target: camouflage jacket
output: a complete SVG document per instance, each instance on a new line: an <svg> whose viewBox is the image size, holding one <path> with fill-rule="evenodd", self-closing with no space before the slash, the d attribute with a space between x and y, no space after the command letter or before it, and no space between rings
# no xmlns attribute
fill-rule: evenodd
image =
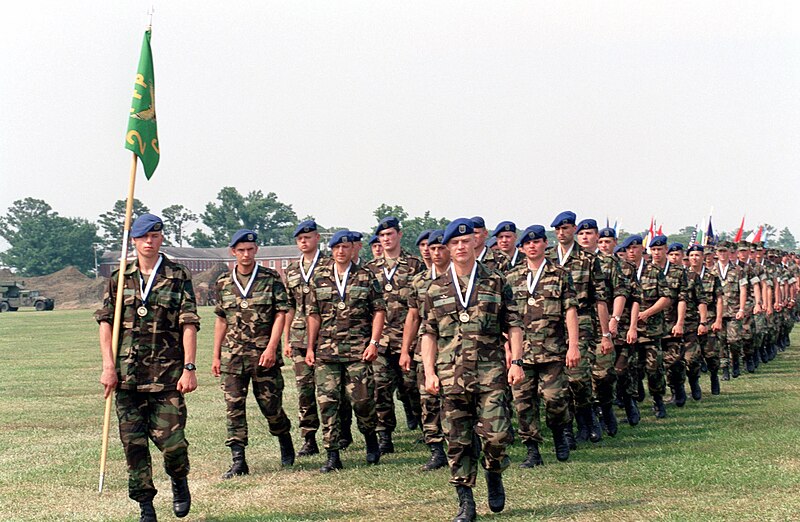
<svg viewBox="0 0 800 522"><path fill-rule="evenodd" d="M426 318L425 303L425 297L432 281L431 268L415 275L412 279L411 284L411 291L408 300L408 309L417 309L420 317L420 324ZM419 362L421 359L421 351L420 343L414 341L414 359Z"/></svg>
<svg viewBox="0 0 800 522"><path fill-rule="evenodd" d="M155 277L147 302L147 315L141 318L137 313L137 309L142 306L138 260L128 263L124 273L123 306L118 352L116 361L118 388L143 392L157 392L175 390L183 371L184 359L182 332L184 325L194 325L199 329L200 320L197 311L190 271L181 265L174 263L162 255L163 260ZM118 269L110 276L103 300L103 307L95 312L94 316L97 322L107 322L113 325L115 306Z"/></svg>
<svg viewBox="0 0 800 522"><path fill-rule="evenodd" d="M291 346L293 356L305 357L307 342L304 302L306 293L305 289L310 287L304 281L300 270L299 259L290 263L285 271L286 282L289 309L294 311L294 315L289 332L289 342ZM321 266L331 261L320 252L320 256L314 271L315 273ZM314 272L309 277L313 278Z"/></svg>
<svg viewBox="0 0 800 522"><path fill-rule="evenodd" d="M426 270L424 262L420 259L403 250L400 255L395 261L397 265L391 281L391 290L386 290L386 285L390 284L385 275L384 267L388 273L392 272L385 258L381 257L371 261L364 267L372 272L383 289L386 306L386 321L381 339L379 352L383 354L388 353L400 353L404 324L408 309L408 298L411 291L411 280L418 273Z"/></svg>
<svg viewBox="0 0 800 522"><path fill-rule="evenodd" d="M515 250L516 258L514 258L514 253L510 257L504 253L508 259L505 269L506 272L510 272L512 270L517 267L526 265L526 255L520 250Z"/></svg>
<svg viewBox="0 0 800 522"><path fill-rule="evenodd" d="M217 316L226 321L227 329L222 346L220 371L224 373L241 374L252 371L269 342L276 315L287 312L289 308L287 291L278 273L274 270L256 265L257 274L245 300L234 282L234 272L227 272L220 275L214 285L220 298L214 312ZM276 357L276 366L283 366L283 357ZM247 308L242 307L242 301L247 301ZM240 280L240 284L245 287L247 283Z"/></svg>
<svg viewBox="0 0 800 522"><path fill-rule="evenodd" d="M528 364L537 364L558 361L565 362L568 342L565 319L568 308L577 308L577 300L569 271L545 259L545 265L531 297L528 287L528 275L531 271L527 265L520 266L510 272L507 277L508 283L511 287L516 307L522 316L524 332L524 362ZM528 304L532 296L535 304Z"/></svg>
<svg viewBox="0 0 800 522"><path fill-rule="evenodd" d="M705 297L708 307L707 319L709 330L711 325L716 319L716 305L718 297L722 295L722 291L720 281L718 277L713 271L703 267L701 280L702 286L702 291Z"/></svg>
<svg viewBox="0 0 800 522"><path fill-rule="evenodd" d="M457 289L451 278L450 270L436 278L430 285L425 300L426 315L421 328L422 333L437 336L437 352L436 369L444 394L461 394L482 389L504 390L507 385L503 334L513 327L523 327L519 309L514 300L511 288L502 274L478 263L473 291L468 304L469 321L463 324L458 317L463 310L456 294ZM462 282L460 287L465 290L466 282Z"/></svg>
<svg viewBox="0 0 800 522"><path fill-rule="evenodd" d="M672 293L668 286L667 281L662 269L651 262L644 265L639 282L641 289L640 313L645 311L651 307L662 297L672 298ZM648 318L646 321L638 323L637 330L641 342L662 338L665 331L665 317L664 310Z"/></svg>
<svg viewBox="0 0 800 522"><path fill-rule="evenodd" d="M597 256L582 249L577 243L573 243L572 251L563 266L570 271L576 294L580 331L594 335L597 318L596 302L601 301L607 302L609 298L606 293L607 284L605 280L606 276L602 269L600 261ZM558 259L558 244L549 253L549 258L556 266L561 266Z"/></svg>
<svg viewBox="0 0 800 522"><path fill-rule="evenodd" d="M724 275L720 270L718 262L712 271L719 279L723 300L723 318L728 319L734 319L739 307L740 292L742 291L742 287L747 285L746 277L742 270L737 264L729 263Z"/></svg>
<svg viewBox="0 0 800 522"><path fill-rule="evenodd" d="M752 309L755 303L755 293L754 286L760 284L763 270L761 266L753 262L744 263L738 262L738 264L745 276L747 284L747 292L746 309L749 313Z"/></svg>
<svg viewBox="0 0 800 522"><path fill-rule="evenodd" d="M630 327L632 307L633 303L641 303L641 287L636 274L636 266L632 263L628 261L619 261L620 269L625 278L628 287L629 293L625 306L624 311L618 324L618 339L624 341L627 331Z"/></svg>
<svg viewBox="0 0 800 522"><path fill-rule="evenodd" d="M613 302L617 297L622 296L626 298L626 302L631 296L631 287L628 278L623 271L620 261L614 256L598 253L596 256L600 263L601 269L604 275L603 280L606 286L604 291L605 301L608 305L609 313L611 313L613 308Z"/></svg>
<svg viewBox="0 0 800 522"><path fill-rule="evenodd" d="M504 273L508 268L510 260L504 252L498 250L494 250L487 247L484 252L482 250L483 255L481 259L480 252L477 260L482 263L488 268L492 270L496 270ZM522 257L524 260L524 255Z"/></svg>
<svg viewBox="0 0 800 522"><path fill-rule="evenodd" d="M664 326L664 335L670 338L672 330L676 323L678 318L678 303L681 301L688 303L689 299L688 290L688 282L686 272L682 265L674 264L668 262L667 266L661 269L663 274L666 270L665 276L670 294L671 304L664 312L665 325Z"/></svg>
<svg viewBox="0 0 800 522"><path fill-rule="evenodd" d="M334 265L332 261L317 269L311 281L311 290L305 297L305 309L307 315L315 314L320 316L320 328L315 355L318 360L331 363L359 361L369 343L372 330L372 322L376 312L385 310L386 306L380 286L374 275L368 270L352 265L347 278L344 301L340 297L335 279ZM346 303L344 309L337 308L340 302Z"/></svg>
<svg viewBox="0 0 800 522"><path fill-rule="evenodd" d="M687 284L686 289L687 303L686 307L685 326L684 331L687 332L690 330L696 331L700 321L699 308L700 304L704 304L708 306L709 302L705 293L700 275L693 271L688 269L683 269Z"/></svg>

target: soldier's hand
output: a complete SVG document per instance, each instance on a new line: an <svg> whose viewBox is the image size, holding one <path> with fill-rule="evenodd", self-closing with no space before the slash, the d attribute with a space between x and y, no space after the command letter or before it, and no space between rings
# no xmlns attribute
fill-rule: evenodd
<svg viewBox="0 0 800 522"><path fill-rule="evenodd" d="M614 348L614 347L613 343L611 339L607 337L602 337L601 342L601 353L604 355L611 353Z"/></svg>
<svg viewBox="0 0 800 522"><path fill-rule="evenodd" d="M290 343L287 341L283 343L283 353L285 357L290 358L292 357L292 351Z"/></svg>
<svg viewBox="0 0 800 522"><path fill-rule="evenodd" d="M617 320L613 317L611 317L609 321L608 328L610 333L615 337L618 335L618 328L619 324Z"/></svg>
<svg viewBox="0 0 800 522"><path fill-rule="evenodd" d="M753 312L754 315L758 315L759 314L763 311L761 306L760 304L756 304L754 307Z"/></svg>
<svg viewBox="0 0 800 522"><path fill-rule="evenodd" d="M638 331L632 326L628 331L626 336L626 340L627 344L634 344L637 342L638 338Z"/></svg>
<svg viewBox="0 0 800 522"><path fill-rule="evenodd" d="M522 367L516 365L512 365L508 370L508 381L509 385L513 386L523 381L525 376Z"/></svg>
<svg viewBox="0 0 800 522"><path fill-rule="evenodd" d="M400 358L398 363L403 372L409 372L411 364L411 358L409 354L405 350L401 350Z"/></svg>
<svg viewBox="0 0 800 522"><path fill-rule="evenodd" d="M698 332L697 330L698 335L703 335L707 334L708 330L706 326L702 324L701 323L698 327Z"/></svg>
<svg viewBox="0 0 800 522"><path fill-rule="evenodd" d="M307 351L306 353L305 362L309 367L313 367L315 363L315 355L313 351Z"/></svg>
<svg viewBox="0 0 800 522"><path fill-rule="evenodd" d="M641 322L646 322L649 317L649 316L646 311L642 312L638 315L638 321Z"/></svg>
<svg viewBox="0 0 800 522"><path fill-rule="evenodd" d="M377 347L372 344L370 344L365 350L362 356L362 360L366 362L370 362L374 361L377 357ZM402 365L402 355L400 364Z"/></svg>
<svg viewBox="0 0 800 522"><path fill-rule="evenodd" d="M194 391L197 387L196 372L194 371L184 370L182 375L180 379L177 384L177 391L184 394Z"/></svg>
<svg viewBox="0 0 800 522"><path fill-rule="evenodd" d="M566 366L569 368L576 368L580 362L581 357L580 352L576 344L575 346L570 346L567 352L566 357Z"/></svg>
<svg viewBox="0 0 800 522"><path fill-rule="evenodd" d="M712 326L712 330L715 332L718 332L722 330L722 324L721 319L719 319L715 321Z"/></svg>
<svg viewBox="0 0 800 522"><path fill-rule="evenodd" d="M221 367L221 363L220 359L215 357L212 362L211 371L213 376L215 377L219 377L221 373L220 371Z"/></svg>
<svg viewBox="0 0 800 522"><path fill-rule="evenodd" d="M679 324L677 324L672 328L671 332L674 337L679 337L683 336L684 332L684 330L683 325Z"/></svg>
<svg viewBox="0 0 800 522"><path fill-rule="evenodd" d="M110 369L104 369L101 374L100 382L104 387L104 398L107 398L116 387L118 382L117 376L115 367Z"/></svg>
<svg viewBox="0 0 800 522"><path fill-rule="evenodd" d="M275 364L276 360L276 349L274 348L272 349L268 348L261 354L258 365L267 368L271 368Z"/></svg>
<svg viewBox="0 0 800 522"><path fill-rule="evenodd" d="M434 375L427 375L426 373L425 380L425 385L426 391L432 395L438 396L440 388L440 381L437 375L433 374Z"/></svg>
<svg viewBox="0 0 800 522"><path fill-rule="evenodd" d="M744 317L744 311L740 310L736 312L735 319L738 320L742 320Z"/></svg>

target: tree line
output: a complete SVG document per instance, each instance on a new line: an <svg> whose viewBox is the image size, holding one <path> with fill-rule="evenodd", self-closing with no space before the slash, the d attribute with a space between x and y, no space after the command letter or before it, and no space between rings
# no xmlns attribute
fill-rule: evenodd
<svg viewBox="0 0 800 522"><path fill-rule="evenodd" d="M95 223L83 218L61 216L45 201L29 197L15 202L0 219L0 235L11 247L0 253L0 264L13 269L22 276L35 276L48 274L73 265L85 274L93 274L95 262L104 251L119 250L123 233L125 210L125 200L117 200L109 211L101 214ZM294 243L292 235L296 223L314 216L298 217L291 205L281 202L274 192L264 193L258 189L242 195L235 187L223 187L213 201L207 203L199 215L179 203L161 209L159 214L165 222L165 244L172 246L204 248L224 247L235 230L242 228L256 230L261 245L289 245ZM429 210L421 216L410 216L402 206L382 204L372 212L376 223L386 215L396 216L403 225L402 247L414 253L416 237L425 229L442 228L450 221L446 218L432 216ZM770 246L795 251L797 243L788 226L779 231L773 225L765 225ZM696 227L688 226L669 236L671 240L687 245ZM151 210L136 198L133 203L133 219ZM320 231L329 233L345 227L331 226ZM731 239L735 231L719 234L722 239ZM372 230L364 230L365 240L371 235ZM628 233L620 230L620 237Z"/></svg>

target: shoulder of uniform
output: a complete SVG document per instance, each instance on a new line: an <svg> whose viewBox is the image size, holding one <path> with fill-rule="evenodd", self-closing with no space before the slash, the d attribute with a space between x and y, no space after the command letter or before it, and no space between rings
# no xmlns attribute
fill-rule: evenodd
<svg viewBox="0 0 800 522"><path fill-rule="evenodd" d="M232 272L230 271L225 271L218 276L215 282L215 284L225 284L229 282L232 282Z"/></svg>
<svg viewBox="0 0 800 522"><path fill-rule="evenodd" d="M172 261L165 257L162 263L166 275L170 277L181 279L191 279L191 274L190 270L183 265Z"/></svg>
<svg viewBox="0 0 800 522"><path fill-rule="evenodd" d="M268 275L275 278L280 278L280 274L275 270L267 267L261 266L259 268L259 273L264 273L262 274Z"/></svg>

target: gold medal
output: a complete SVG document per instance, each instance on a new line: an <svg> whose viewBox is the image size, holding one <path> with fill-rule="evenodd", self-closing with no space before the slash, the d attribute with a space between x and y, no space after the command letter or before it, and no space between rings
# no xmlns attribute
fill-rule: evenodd
<svg viewBox="0 0 800 522"><path fill-rule="evenodd" d="M248 302L246 300L242 300L240 304L240 307L243 309L247 309L249 306Z"/></svg>
<svg viewBox="0 0 800 522"><path fill-rule="evenodd" d="M148 311L147 307L143 306L139 306L137 310L137 314L141 317L145 317L147 315Z"/></svg>
<svg viewBox="0 0 800 522"><path fill-rule="evenodd" d="M306 294L310 292L310 287L308 285L304 285L302 289L302 292Z"/></svg>
<svg viewBox="0 0 800 522"><path fill-rule="evenodd" d="M533 306L535 303L535 298L532 296L528 298L527 302L529 306Z"/></svg>
<svg viewBox="0 0 800 522"><path fill-rule="evenodd" d="M393 287L391 283L387 283L384 288L385 288L386 291L391 292L393 289Z"/></svg>
<svg viewBox="0 0 800 522"><path fill-rule="evenodd" d="M346 304L342 301L341 300L338 304L337 302L337 307L339 310L343 310L346 308Z"/></svg>
<svg viewBox="0 0 800 522"><path fill-rule="evenodd" d="M469 313L465 311L464 311L459 314L459 319L462 323L466 323L469 322L470 318Z"/></svg>

